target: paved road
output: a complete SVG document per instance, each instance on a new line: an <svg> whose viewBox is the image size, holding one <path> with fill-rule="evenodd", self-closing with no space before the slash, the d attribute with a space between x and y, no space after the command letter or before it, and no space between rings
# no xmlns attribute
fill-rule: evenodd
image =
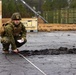
<svg viewBox="0 0 76 75"><path fill-rule="evenodd" d="M27 34L27 38L28 42L23 46L19 49L22 50L35 50L48 49L46 48L50 49L48 48L56 49L62 46L63 47L71 48L76 47L76 38L75 40L76 35L76 31L67 32L63 31L65 32L49 32L30 33ZM74 54L65 54L63 55L38 55L26 56L28 59L36 65L48 75L76 75L76 55ZM0 43L0 75L42 75L42 73L41 73L30 64L24 59L18 55L16 54L10 54L6 55L2 54L2 50L1 52L2 47Z"/></svg>

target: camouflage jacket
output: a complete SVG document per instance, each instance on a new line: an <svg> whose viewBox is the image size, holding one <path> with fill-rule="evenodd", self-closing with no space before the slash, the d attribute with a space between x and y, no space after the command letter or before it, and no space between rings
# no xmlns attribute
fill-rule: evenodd
<svg viewBox="0 0 76 75"><path fill-rule="evenodd" d="M10 23L7 24L9 25L4 26L4 30L5 30L3 35L1 36L4 37L8 37L9 41L10 39L10 43L11 45L13 50L16 49L15 38L18 39L22 38L26 39L26 29L24 25L20 22L20 23L17 28L12 22Z"/></svg>

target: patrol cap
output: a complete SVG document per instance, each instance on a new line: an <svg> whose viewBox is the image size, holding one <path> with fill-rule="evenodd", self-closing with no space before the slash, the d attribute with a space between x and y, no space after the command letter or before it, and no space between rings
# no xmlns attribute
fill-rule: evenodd
<svg viewBox="0 0 76 75"><path fill-rule="evenodd" d="M17 12L15 13L13 13L11 17L11 20L21 20L21 15Z"/></svg>

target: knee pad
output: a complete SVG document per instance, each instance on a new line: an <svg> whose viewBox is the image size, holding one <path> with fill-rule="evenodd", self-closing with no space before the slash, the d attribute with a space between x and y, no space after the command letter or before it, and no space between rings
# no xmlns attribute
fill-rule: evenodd
<svg viewBox="0 0 76 75"><path fill-rule="evenodd" d="M6 43L10 43L9 39L6 37L4 37L1 39L1 43L6 44Z"/></svg>

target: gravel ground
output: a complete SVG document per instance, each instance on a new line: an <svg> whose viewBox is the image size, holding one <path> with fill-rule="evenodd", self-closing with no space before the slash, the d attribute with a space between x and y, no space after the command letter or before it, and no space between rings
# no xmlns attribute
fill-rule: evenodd
<svg viewBox="0 0 76 75"><path fill-rule="evenodd" d="M23 47L23 49L30 50L35 50L48 49L57 49L61 47L66 47L70 49L71 48L75 48L76 46L76 37L75 39L76 35L76 31L57 31L53 32L44 32L32 33L28 33L27 36L27 42Z"/></svg>
<svg viewBox="0 0 76 75"><path fill-rule="evenodd" d="M53 32L45 32L31 33L27 33L27 40L28 42L20 48L19 47L20 51L26 50L27 52L27 50L31 51L31 50L33 51L37 50L41 51L39 50L52 49L57 49L61 47L67 47L69 49L75 48L76 46L76 38L75 40L76 35L76 31L57 31ZM45 75L76 75L76 55L74 54L67 54L51 55L31 55L29 56L24 54L24 56L32 62L42 70L47 74ZM16 54L6 54L8 55L2 54L2 47L0 43L0 75L44 75L41 73L34 67L24 59L18 55Z"/></svg>
<svg viewBox="0 0 76 75"><path fill-rule="evenodd" d="M70 55L41 55L27 56L25 57L28 59L41 69L43 71L47 74L45 75L76 75L76 55L68 54ZM34 67L24 59L17 55L2 55L1 53L0 58L0 75L44 75L40 72Z"/></svg>
<svg viewBox="0 0 76 75"><path fill-rule="evenodd" d="M76 35L76 31L55 31L51 32L42 32L34 33L30 32L32 33L27 33L27 43L18 49L23 50L41 50L44 49L42 50L47 49L57 49L61 47L67 47L68 49L73 48L75 48L76 46L76 37L75 39ZM1 47L0 48L2 48L1 43L0 45Z"/></svg>

